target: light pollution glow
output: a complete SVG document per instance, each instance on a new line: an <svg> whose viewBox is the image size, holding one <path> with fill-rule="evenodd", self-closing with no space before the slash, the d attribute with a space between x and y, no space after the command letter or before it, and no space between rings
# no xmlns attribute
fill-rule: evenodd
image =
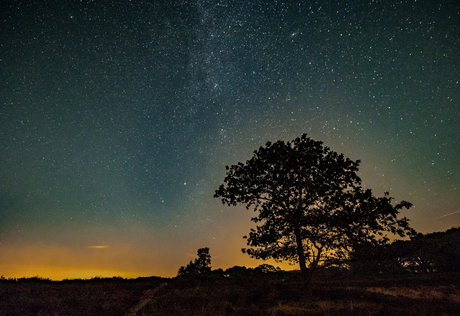
<svg viewBox="0 0 460 316"><path fill-rule="evenodd" d="M172 277L177 275L179 267L186 264L195 258L197 249L201 247L210 247L211 261L211 266L215 269L221 268L225 269L236 265L240 266L255 267L263 263L268 263L286 270L296 269L296 266L285 263L278 263L271 260L264 261L251 259L240 251L245 245L245 240L241 237L247 234L252 225L249 219L253 212L238 207L234 209L227 209L227 213L219 212L226 224L215 227L214 235L210 243L206 235L201 241L196 241L194 249L187 245L171 245L157 235L158 245L150 241L143 243L121 243L117 238L117 233L112 230L113 236L104 236L111 240L111 244L79 245L72 246L55 244L51 246L34 243L14 242L0 244L0 250L2 254L0 258L1 275L6 278L32 277L37 276L56 280L80 278L85 279L96 277L108 277L119 276L125 278L132 278L152 276ZM192 238L196 232L181 231L188 238ZM155 236L155 232L151 232L151 236ZM108 228L103 231L112 231Z"/></svg>

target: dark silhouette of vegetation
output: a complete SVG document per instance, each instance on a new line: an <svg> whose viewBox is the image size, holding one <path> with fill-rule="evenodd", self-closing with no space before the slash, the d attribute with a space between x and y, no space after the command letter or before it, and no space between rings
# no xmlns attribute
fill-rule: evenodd
<svg viewBox="0 0 460 316"><path fill-rule="evenodd" d="M434 286L434 280L418 280L421 276L406 275L389 281L385 279L368 282L368 278L363 279L319 282L315 284L315 291L311 293L299 277L300 273L296 271L287 273L293 276L289 278L278 278L277 273L252 273L243 267L239 267L240 274L234 274L229 278L211 276L207 273L187 278L177 278L167 283L143 309L139 310L138 315L318 315L433 315L457 315L460 307L458 300L460 293L458 286L458 277L437 279Z"/></svg>
<svg viewBox="0 0 460 316"><path fill-rule="evenodd" d="M460 228L456 227L443 232L435 232L417 236L409 241L399 241L390 245L390 251L404 267L412 272L424 273L437 272L460 272Z"/></svg>
<svg viewBox="0 0 460 316"><path fill-rule="evenodd" d="M254 269L255 271L263 273L270 273L281 272L282 270L278 267L274 267L273 265L267 264L262 264L260 265Z"/></svg>
<svg viewBox="0 0 460 316"><path fill-rule="evenodd" d="M349 260L353 250L361 244L382 245L388 243L389 239L386 232L402 236L415 235L415 231L409 227L408 218L398 218L399 211L404 208L411 208L411 203L405 201L395 204L387 192L383 197L375 197L370 189L363 189L357 173L360 161L354 161L323 146L322 142L313 140L305 134L290 142L279 141L267 144L255 151L253 157L244 164L240 163L227 168L227 173L224 182L215 193L215 197L220 198L224 204L231 206L241 204L258 212L258 216L251 219L259 226L249 232L249 236L245 236L249 248L244 248L243 252L248 253L252 258L283 260L293 263L298 263L302 272L310 279L316 268L338 265Z"/></svg>
<svg viewBox="0 0 460 316"><path fill-rule="evenodd" d="M205 273L209 273L211 270L210 263L211 265L211 257L209 253L209 249L210 248L207 247L198 249L197 254L198 257L192 262L192 261L186 266L181 266L178 272L178 276L180 277L188 275L198 274Z"/></svg>
<svg viewBox="0 0 460 316"><path fill-rule="evenodd" d="M97 277L90 279L76 279L60 281L52 281L48 279L38 277L10 279L0 278L0 315L22 316L33 315L60 315L117 316L127 315L128 311L140 301L145 292L166 282L170 281L170 279L155 277L132 279L124 279L120 277L106 278Z"/></svg>
<svg viewBox="0 0 460 316"><path fill-rule="evenodd" d="M250 277L258 275L269 274L276 274L280 275L286 272L282 270L278 267L274 267L273 265L267 264L262 264L254 268L248 268L244 266L234 266L225 270L221 269L221 268L213 270L209 273L205 274L215 277L232 277L236 276L241 277Z"/></svg>
<svg viewBox="0 0 460 316"><path fill-rule="evenodd" d="M410 240L397 240L390 244L376 247L369 245L362 245L362 247L355 250L351 266L355 273L366 274L372 274L379 273L383 274L406 273L411 273L460 272L460 228L452 228L444 232L437 232L413 236Z"/></svg>
<svg viewBox="0 0 460 316"><path fill-rule="evenodd" d="M54 281L38 277L14 279L0 278L0 315L133 315L324 315L458 315L460 310L460 273L410 274L391 276L378 274L373 276L359 277L350 274L330 275L323 273L336 268L322 269L315 279L315 291L311 292L299 278L300 271L269 271L278 269L271 266L262 265L256 268L234 267L226 270L218 269L210 273L194 274L184 278L171 278L148 277L133 279L124 279L120 277ZM268 272L261 272L267 268Z"/></svg>

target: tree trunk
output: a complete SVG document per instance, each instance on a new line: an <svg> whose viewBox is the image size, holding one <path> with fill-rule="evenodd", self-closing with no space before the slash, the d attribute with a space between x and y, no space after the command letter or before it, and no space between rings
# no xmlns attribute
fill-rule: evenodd
<svg viewBox="0 0 460 316"><path fill-rule="evenodd" d="M300 228L298 224L294 224L294 231L296 240L297 252L299 260L300 269L303 275L307 275L308 274L308 270L306 266L306 260L302 242L302 240L300 232Z"/></svg>
<svg viewBox="0 0 460 316"><path fill-rule="evenodd" d="M298 254L300 268L302 277L304 282L303 285L305 292L307 295L307 297L311 298L312 296L312 276L313 270L306 267L306 259L304 251L303 246L300 230L300 226L298 224L294 224L294 230L296 241L297 254Z"/></svg>

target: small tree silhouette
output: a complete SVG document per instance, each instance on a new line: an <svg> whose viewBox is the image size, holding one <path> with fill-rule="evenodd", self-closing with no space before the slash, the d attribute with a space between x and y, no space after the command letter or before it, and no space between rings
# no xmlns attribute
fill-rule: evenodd
<svg viewBox="0 0 460 316"><path fill-rule="evenodd" d="M204 247L206 248L202 248L198 249L197 254L198 258L197 258L192 262L191 260L187 266L181 266L178 272L178 276L181 277L186 275L207 273L211 271L211 256L209 253L209 247Z"/></svg>

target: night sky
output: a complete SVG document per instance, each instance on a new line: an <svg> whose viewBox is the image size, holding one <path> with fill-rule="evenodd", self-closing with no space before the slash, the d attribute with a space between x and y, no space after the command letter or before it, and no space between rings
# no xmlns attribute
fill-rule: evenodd
<svg viewBox="0 0 460 316"><path fill-rule="evenodd" d="M180 266L196 257L197 248L210 247L213 268L227 268L238 264L253 267L263 263L241 253L254 214L241 207L229 208L212 196L225 177L225 166L248 160L259 146L279 140L289 141L304 133L352 159L361 159L360 176L377 197L388 191L395 199L411 201L415 207L402 212L420 232L442 231L460 224L460 7L458 0L434 1L289 1L188 0L182 1L2 1L0 5L0 275L7 277L38 276L55 279L103 276L175 276Z"/></svg>

